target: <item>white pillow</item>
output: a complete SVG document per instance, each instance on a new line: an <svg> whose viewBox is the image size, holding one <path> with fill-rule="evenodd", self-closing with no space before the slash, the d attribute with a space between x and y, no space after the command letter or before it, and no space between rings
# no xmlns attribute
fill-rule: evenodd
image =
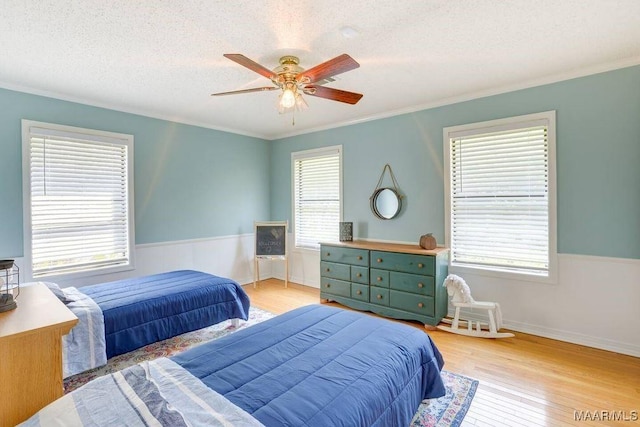
<svg viewBox="0 0 640 427"><path fill-rule="evenodd" d="M50 282L41 282L46 285L58 299L64 303L68 302L68 300L64 292L56 283Z"/></svg>

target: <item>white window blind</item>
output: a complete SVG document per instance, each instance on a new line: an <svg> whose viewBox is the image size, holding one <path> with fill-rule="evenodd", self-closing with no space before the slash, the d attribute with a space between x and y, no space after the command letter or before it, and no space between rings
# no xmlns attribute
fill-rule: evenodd
<svg viewBox="0 0 640 427"><path fill-rule="evenodd" d="M294 211L295 225L294 230L296 247L318 249L320 242L337 241L339 234L339 223L341 216L341 171L340 148L330 147L330 148L292 154L293 163Z"/></svg>
<svg viewBox="0 0 640 427"><path fill-rule="evenodd" d="M122 139L91 132L79 133L44 127L28 126L29 186L32 278L37 278L57 274L63 274L130 265L132 238L129 198L132 139Z"/></svg>
<svg viewBox="0 0 640 427"><path fill-rule="evenodd" d="M549 124L547 119L513 123L488 130L484 128L449 133L450 215L450 229L451 263L456 265L495 269L547 276L550 266L550 167Z"/></svg>

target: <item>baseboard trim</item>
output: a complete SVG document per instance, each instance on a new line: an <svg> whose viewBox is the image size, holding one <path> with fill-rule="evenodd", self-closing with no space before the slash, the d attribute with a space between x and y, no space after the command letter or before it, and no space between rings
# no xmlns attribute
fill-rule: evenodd
<svg viewBox="0 0 640 427"><path fill-rule="evenodd" d="M312 288L320 289L320 283L312 283L308 280L304 280L301 276L290 275L288 280L290 281L288 282L293 282L301 285L304 286ZM285 280L284 275L279 274L275 274L268 278L271 278L276 279L284 281Z"/></svg>
<svg viewBox="0 0 640 427"><path fill-rule="evenodd" d="M516 331L543 337L594 348L604 350L636 357L640 357L640 346L630 344L598 337L595 337L568 331L527 324L518 322L511 322L505 319L504 324L506 328Z"/></svg>
<svg viewBox="0 0 640 427"><path fill-rule="evenodd" d="M509 330L561 341L613 352L636 357L640 357L640 346L636 346L631 344L621 342L577 333L559 329L545 327L521 322L513 321L503 318L503 328ZM461 317L471 320L484 322L488 322L488 316L461 310ZM454 314L454 310L449 310L448 316L453 318Z"/></svg>
<svg viewBox="0 0 640 427"><path fill-rule="evenodd" d="M254 281L254 278L252 277L248 278L243 278L235 281L242 286L249 285L253 285ZM263 277L259 280L264 280L267 278Z"/></svg>

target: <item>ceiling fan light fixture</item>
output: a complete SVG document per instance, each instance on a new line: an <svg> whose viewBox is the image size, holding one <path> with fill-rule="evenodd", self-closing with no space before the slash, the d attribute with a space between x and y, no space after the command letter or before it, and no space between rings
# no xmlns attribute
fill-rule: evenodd
<svg viewBox="0 0 640 427"><path fill-rule="evenodd" d="M296 92L296 109L299 111L304 111L308 109L308 105L302 96L300 92Z"/></svg>
<svg viewBox="0 0 640 427"><path fill-rule="evenodd" d="M296 111L300 112L304 111L308 109L308 104L302 96L301 92L295 90L291 90L294 94L294 98L293 104L289 105L288 103L283 102L284 95L285 97L286 88L279 97L278 106L278 110L279 114L283 114Z"/></svg>
<svg viewBox="0 0 640 427"><path fill-rule="evenodd" d="M217 96L262 91L281 90L277 104L278 110L280 114L297 111L303 111L307 109L308 105L302 95L303 94L354 105L362 98L362 94L342 90L323 86L323 84L334 81L333 76L358 68L359 64L347 54L340 55L306 70L298 65L300 59L291 55L281 57L279 66L272 70L265 67L241 54L224 54L225 57L271 80L274 86L237 90L211 94Z"/></svg>
<svg viewBox="0 0 640 427"><path fill-rule="evenodd" d="M288 87L284 88L280 98L280 103L281 107L285 109L290 109L296 104L296 100L295 85L294 88Z"/></svg>

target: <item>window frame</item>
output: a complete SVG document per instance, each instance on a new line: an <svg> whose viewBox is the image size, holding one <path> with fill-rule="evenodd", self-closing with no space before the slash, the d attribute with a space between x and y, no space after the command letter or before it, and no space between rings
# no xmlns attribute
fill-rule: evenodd
<svg viewBox="0 0 640 427"><path fill-rule="evenodd" d="M105 131L22 119L22 157L23 179L23 221L25 269L27 280L69 280L127 271L135 269L135 218L134 207L135 203L134 186L134 139L133 135ZM31 127L49 130L53 133L67 133L85 136L90 142L92 137L97 142L109 141L119 143L127 147L127 218L128 238L127 245L129 254L127 263L113 266L101 267L71 272L53 273L33 279L33 249L31 207L31 156L30 152L31 144Z"/></svg>
<svg viewBox="0 0 640 427"><path fill-rule="evenodd" d="M517 130L518 124L522 124L521 128L528 127L533 121L546 121L547 126L548 170L548 210L547 214L548 224L548 253L549 263L546 275L521 270L488 266L462 264L456 264L451 255L449 259L449 273L464 274L474 274L485 276L508 279L553 284L557 283L558 270L557 265L557 204L556 200L557 188L556 163L556 110L543 112L448 127L443 128L443 150L445 169L444 183L445 231L445 245L451 249L452 237L452 203L451 142L454 135L458 137L462 134L471 135L477 135L494 132L509 127Z"/></svg>
<svg viewBox="0 0 640 427"><path fill-rule="evenodd" d="M295 162L298 160L325 156L337 153L339 160L339 221L343 221L343 152L342 145L329 146L313 149L291 152L291 213L293 228L293 251L302 251L319 252L321 247L313 248L306 246L297 246L297 239L298 225L296 219L296 209L295 178Z"/></svg>

